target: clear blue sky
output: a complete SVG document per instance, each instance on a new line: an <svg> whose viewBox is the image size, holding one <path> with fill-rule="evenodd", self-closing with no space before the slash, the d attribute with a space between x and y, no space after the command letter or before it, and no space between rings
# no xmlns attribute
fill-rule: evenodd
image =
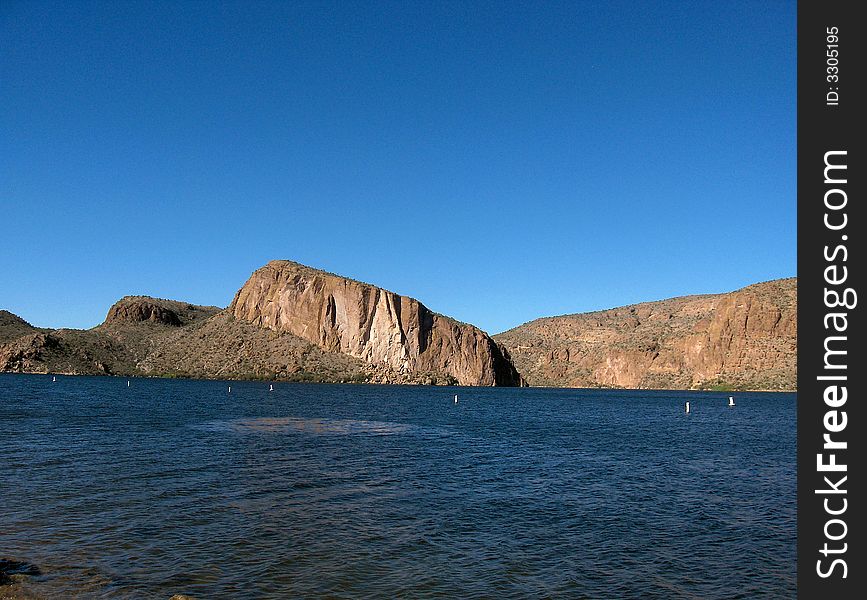
<svg viewBox="0 0 867 600"><path fill-rule="evenodd" d="M124 294L140 294L225 306L252 271L273 258L292 259L416 297L431 308L496 333L540 316L586 311L679 295L727 291L764 280L796 274L796 2L462 2L227 2L3 2L0 8L0 305L39 326L88 328L101 322L109 306Z"/></svg>

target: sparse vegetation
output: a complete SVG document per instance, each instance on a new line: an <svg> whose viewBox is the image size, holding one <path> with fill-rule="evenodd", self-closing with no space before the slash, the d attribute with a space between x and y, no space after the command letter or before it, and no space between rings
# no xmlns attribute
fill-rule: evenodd
<svg viewBox="0 0 867 600"><path fill-rule="evenodd" d="M796 279L784 279L750 286L728 294L682 297L589 313L543 318L494 336L497 341L505 345L519 371L531 385L578 387L618 387L656 389L713 389L716 385L720 391L751 390L793 390L796 385Z"/></svg>
<svg viewBox="0 0 867 600"><path fill-rule="evenodd" d="M418 383L420 377L399 376L383 366L374 367L347 355L327 352L305 340L292 335L279 333L236 320L226 312L213 307L199 307L191 304L138 296L124 298L116 304L122 310L111 310L105 323L90 330L45 330L33 327L18 317L4 310L0 314L0 371L160 377L173 379L188 378L273 381L308 383L360 383L394 381ZM150 318L153 306L173 311L182 325ZM138 310L136 302L147 304L148 310Z"/></svg>

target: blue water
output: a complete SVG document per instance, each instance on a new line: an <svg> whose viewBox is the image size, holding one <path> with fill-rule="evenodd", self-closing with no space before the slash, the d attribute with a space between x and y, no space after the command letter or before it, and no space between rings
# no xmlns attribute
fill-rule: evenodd
<svg viewBox="0 0 867 600"><path fill-rule="evenodd" d="M180 592L199 598L377 597L532 598L786 598L795 596L795 436L795 394L735 393L737 407L727 408L726 393L310 385L242 382L191 381L102 378L0 375L0 555L28 561L42 570L27 590L46 597L164 598Z"/></svg>

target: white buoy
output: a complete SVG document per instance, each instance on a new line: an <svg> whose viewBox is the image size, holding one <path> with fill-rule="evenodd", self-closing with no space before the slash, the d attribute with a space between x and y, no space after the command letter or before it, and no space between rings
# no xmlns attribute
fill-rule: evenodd
<svg viewBox="0 0 867 600"><path fill-rule="evenodd" d="M269 391L274 391L273 384L271 384L269 388Z"/></svg>
<svg viewBox="0 0 867 600"><path fill-rule="evenodd" d="M231 386L228 386L228 393L231 393Z"/></svg>
<svg viewBox="0 0 867 600"><path fill-rule="evenodd" d="M458 397L457 393L454 397L454 403L457 404L458 402Z"/></svg>
<svg viewBox="0 0 867 600"><path fill-rule="evenodd" d="M130 387L130 382L128 379L127 386Z"/></svg>
<svg viewBox="0 0 867 600"><path fill-rule="evenodd" d="M732 395L731 397L730 395L728 405L730 407L734 407L735 405L734 399Z"/></svg>
<svg viewBox="0 0 867 600"><path fill-rule="evenodd" d="M685 406L685 410L686 414L689 414L690 412L690 402L688 401L686 401Z"/></svg>
<svg viewBox="0 0 867 600"><path fill-rule="evenodd" d="M52 382L56 382L56 376L53 376L52 381Z"/></svg>

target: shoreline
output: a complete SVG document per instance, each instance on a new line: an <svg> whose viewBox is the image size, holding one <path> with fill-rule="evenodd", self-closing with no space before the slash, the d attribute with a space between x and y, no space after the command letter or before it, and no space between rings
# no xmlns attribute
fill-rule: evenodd
<svg viewBox="0 0 867 600"><path fill-rule="evenodd" d="M30 375L76 377L96 377L100 378L173 380L227 382L264 382L288 384L343 385L402 387L465 388L486 388L521 389L517 386L480 386L447 384L403 383L391 383L364 381L304 380L259 377L241 378L173 376L147 375L142 374L134 375L62 372L32 372L2 371L0 375ZM634 388L603 386L587 387L576 387L533 385L524 385L523 389L617 391L656 392L705 392L725 394L746 393L767 393L798 394L798 389L754 389L750 388L740 389L684 388Z"/></svg>

